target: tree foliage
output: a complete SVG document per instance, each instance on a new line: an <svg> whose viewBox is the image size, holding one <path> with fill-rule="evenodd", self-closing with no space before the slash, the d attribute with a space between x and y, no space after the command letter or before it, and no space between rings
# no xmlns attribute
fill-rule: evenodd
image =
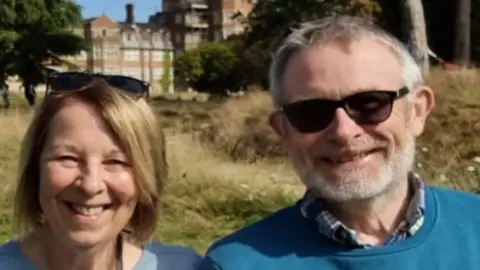
<svg viewBox="0 0 480 270"><path fill-rule="evenodd" d="M175 62L175 72L178 77L189 86L199 91L220 94L225 94L231 83L232 79L232 75L238 61L237 55L231 45L227 43L202 43L196 48L188 50L179 55Z"/></svg>
<svg viewBox="0 0 480 270"><path fill-rule="evenodd" d="M43 75L42 64L48 60L57 57L78 54L81 50L89 49L89 44L82 38L71 32L72 27L79 25L82 21L80 6L69 0L0 0L0 68L4 75L19 75L22 79L34 82L38 82L43 80Z"/></svg>
<svg viewBox="0 0 480 270"><path fill-rule="evenodd" d="M283 38L294 28L298 27L300 23L305 21L324 17L325 16L337 14L345 14L356 15L373 19L380 11L380 5L375 0L332 0L328 1L308 0L259 0L247 18L249 26L248 45L259 42L266 49L271 51L276 48Z"/></svg>
<svg viewBox="0 0 480 270"><path fill-rule="evenodd" d="M466 40L456 42L464 42L463 53L467 56L469 46L473 63L480 63L480 36L472 33L480 32L480 0L463 0L455 1L445 0L305 0L258 0L249 16L236 15L235 19L248 24L244 33L229 37L224 43L232 48L236 56L235 67L231 73L225 76L230 80L227 84L230 90L238 90L252 84L259 84L268 90L268 70L271 60L271 55L278 47L281 41L295 28L305 21L319 19L328 15L341 14L346 14L364 17L374 21L403 42L410 45L425 72L428 72L429 62L427 50L430 49L447 61L452 61L454 57L454 40L459 34L455 27L461 28L456 19L462 17L464 21L471 17L471 43L468 47ZM178 62L183 69L182 73L189 86L196 88L200 79L206 77L203 62L203 52L199 50L193 50L184 54ZM465 3L471 1L471 16L468 16L467 11L461 11L457 8L460 2ZM460 36L469 37L466 29L462 28L464 33ZM458 12L465 16L457 16Z"/></svg>
<svg viewBox="0 0 480 270"><path fill-rule="evenodd" d="M171 77L171 54L169 50L163 52L163 72L162 76L160 80L160 84L163 92L167 92L170 88L172 82Z"/></svg>
<svg viewBox="0 0 480 270"><path fill-rule="evenodd" d="M296 28L303 22L324 17L329 15L340 14L345 14L361 16L372 20L376 19L377 15L381 12L381 8L378 2L374 0L333 0L329 1L307 0L260 0L254 7L251 13L247 16L246 21L249 26L243 37L243 45L238 46L239 56L246 68L242 78L250 83L261 85L267 89L267 71L271 58L272 53L276 50L283 39L291 32L292 28ZM246 83L239 84L244 88Z"/></svg>

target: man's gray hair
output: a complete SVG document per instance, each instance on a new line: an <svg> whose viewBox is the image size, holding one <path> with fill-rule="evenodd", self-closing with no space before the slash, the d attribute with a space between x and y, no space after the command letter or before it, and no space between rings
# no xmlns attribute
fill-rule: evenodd
<svg viewBox="0 0 480 270"><path fill-rule="evenodd" d="M371 22L362 18L343 15L328 17L318 20L306 22L287 36L283 43L276 52L270 67L269 78L270 91L275 105L280 107L284 101L283 77L287 63L295 53L314 44L322 44L340 40L357 40L365 38L372 38L382 43L393 50L397 57L402 67L402 75L405 86L412 90L424 82L422 71L418 64L403 44L396 38ZM406 98L412 101L414 96L409 94Z"/></svg>

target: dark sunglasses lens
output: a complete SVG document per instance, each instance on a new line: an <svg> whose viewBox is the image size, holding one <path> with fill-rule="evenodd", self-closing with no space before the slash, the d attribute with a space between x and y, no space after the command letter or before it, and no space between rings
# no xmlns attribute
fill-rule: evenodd
<svg viewBox="0 0 480 270"><path fill-rule="evenodd" d="M348 98L346 101L346 109L348 114L356 123L361 124L376 124L386 120L390 116L394 97L393 93L385 92L370 92L358 94Z"/></svg>
<svg viewBox="0 0 480 270"><path fill-rule="evenodd" d="M106 80L110 85L122 90L130 94L137 95L141 95L145 93L146 91L146 86L141 82L132 78L125 77L121 76L109 76L105 78Z"/></svg>
<svg viewBox="0 0 480 270"><path fill-rule="evenodd" d="M50 81L50 88L55 91L70 91L78 89L86 85L91 82L91 78L88 74L76 73L66 73L62 74L56 74Z"/></svg>
<svg viewBox="0 0 480 270"><path fill-rule="evenodd" d="M302 133L310 133L317 132L326 128L330 123L334 115L336 106L334 102L326 100L321 100L309 100L301 101L289 104L284 106L283 110L288 119L292 126Z"/></svg>

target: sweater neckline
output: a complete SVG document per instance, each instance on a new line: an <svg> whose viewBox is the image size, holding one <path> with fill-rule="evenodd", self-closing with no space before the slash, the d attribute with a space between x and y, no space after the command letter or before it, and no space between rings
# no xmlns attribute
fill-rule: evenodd
<svg viewBox="0 0 480 270"><path fill-rule="evenodd" d="M400 252L414 248L422 244L426 241L436 225L438 218L438 209L439 207L436 195L432 188L425 186L425 212L423 225L416 234L398 243L389 246L368 248L352 248L335 242L323 235L315 231L315 235L320 239L316 239L317 243L324 243L319 245L323 252L329 253L333 256L351 257L388 255L388 254ZM298 204L297 205L297 214L300 210ZM313 227L312 230L316 230Z"/></svg>

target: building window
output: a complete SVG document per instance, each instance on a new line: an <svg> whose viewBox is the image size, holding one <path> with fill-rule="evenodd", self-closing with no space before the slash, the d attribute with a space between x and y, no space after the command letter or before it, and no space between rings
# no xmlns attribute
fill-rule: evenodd
<svg viewBox="0 0 480 270"><path fill-rule="evenodd" d="M223 32L217 31L215 33L215 41L219 41L222 40L222 33Z"/></svg>
<svg viewBox="0 0 480 270"><path fill-rule="evenodd" d="M216 25L221 23L220 17L221 17L219 13L215 12L213 15L213 23Z"/></svg>
<svg viewBox="0 0 480 270"><path fill-rule="evenodd" d="M103 29L102 32L103 37L105 37L107 34L107 30Z"/></svg>
<svg viewBox="0 0 480 270"><path fill-rule="evenodd" d="M226 23L231 22L231 12L228 12L224 11L223 14L223 20L224 24L226 21Z"/></svg>
<svg viewBox="0 0 480 270"><path fill-rule="evenodd" d="M113 59L118 58L118 50L117 46L113 45L108 45L104 47L104 57L108 59Z"/></svg>
<svg viewBox="0 0 480 270"><path fill-rule="evenodd" d="M158 62L162 62L164 59L163 51L154 51L153 54L153 61Z"/></svg>
<svg viewBox="0 0 480 270"><path fill-rule="evenodd" d="M101 59L102 57L102 50L101 48L96 46L96 47L93 48L94 56L95 59Z"/></svg>
<svg viewBox="0 0 480 270"><path fill-rule="evenodd" d="M138 61L140 57L140 51L138 50L124 50L123 53L123 60L130 61Z"/></svg>
<svg viewBox="0 0 480 270"><path fill-rule="evenodd" d="M182 14L176 14L175 19L175 24L181 24L182 22Z"/></svg>

